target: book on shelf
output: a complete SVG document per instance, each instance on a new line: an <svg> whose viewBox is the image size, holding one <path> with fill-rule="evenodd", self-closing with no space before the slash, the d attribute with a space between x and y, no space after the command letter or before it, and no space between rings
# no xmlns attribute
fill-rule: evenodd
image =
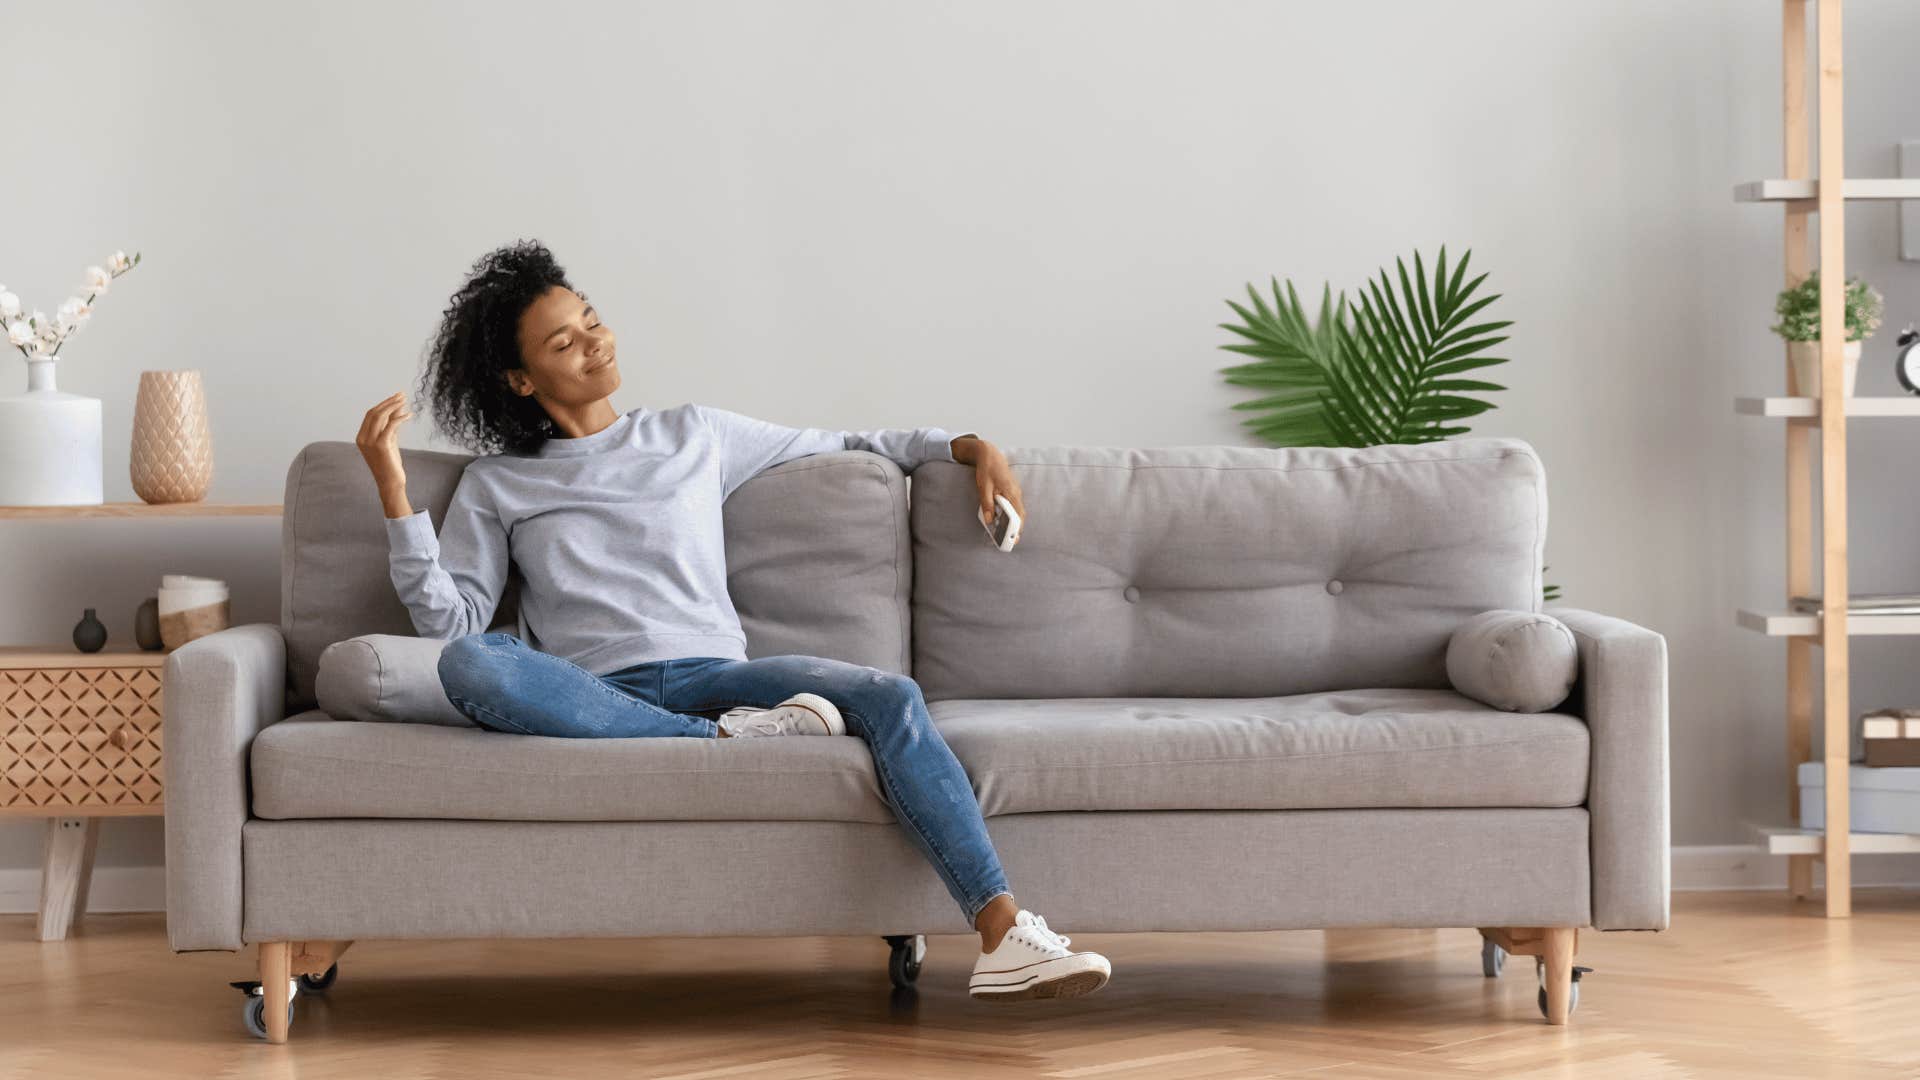
<svg viewBox="0 0 1920 1080"><path fill-rule="evenodd" d="M1910 594L1862 594L1850 596L1848 602L1848 615L1868 616L1920 615L1920 593ZM1819 616L1824 613L1823 600L1818 596L1801 596L1790 599L1789 609L1794 614Z"/></svg>
<svg viewBox="0 0 1920 1080"><path fill-rule="evenodd" d="M1865 765L1876 768L1920 767L1920 709L1884 709L1862 715L1861 731Z"/></svg>

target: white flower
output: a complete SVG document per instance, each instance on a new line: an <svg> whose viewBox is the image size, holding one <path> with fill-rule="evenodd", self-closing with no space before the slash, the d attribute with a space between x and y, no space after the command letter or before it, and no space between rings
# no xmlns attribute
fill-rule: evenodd
<svg viewBox="0 0 1920 1080"><path fill-rule="evenodd" d="M41 329L37 339L45 350L50 350L58 346L64 335L52 324L48 324Z"/></svg>
<svg viewBox="0 0 1920 1080"><path fill-rule="evenodd" d="M19 315L21 308L21 303L18 296L0 287L0 318L12 319Z"/></svg>
<svg viewBox="0 0 1920 1080"><path fill-rule="evenodd" d="M86 274L86 283L88 291L96 294L106 292L113 276L106 270L98 266L88 267Z"/></svg>
<svg viewBox="0 0 1920 1080"><path fill-rule="evenodd" d="M131 267L130 259L124 251L116 250L107 258L108 269L115 274L123 273Z"/></svg>
<svg viewBox="0 0 1920 1080"><path fill-rule="evenodd" d="M34 338L34 331L25 320L16 319L7 324L7 334L9 342L16 347L25 345Z"/></svg>
<svg viewBox="0 0 1920 1080"><path fill-rule="evenodd" d="M84 299L78 296L71 296L62 303L57 313L58 322L69 325L76 325L90 313L90 307Z"/></svg>

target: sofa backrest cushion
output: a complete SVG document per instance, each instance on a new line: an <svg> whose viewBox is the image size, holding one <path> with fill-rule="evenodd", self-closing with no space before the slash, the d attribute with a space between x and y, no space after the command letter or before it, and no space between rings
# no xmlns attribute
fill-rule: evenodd
<svg viewBox="0 0 1920 1080"><path fill-rule="evenodd" d="M906 673L909 661L907 592L911 578L905 478L894 463L875 453L850 450L811 455L765 470L736 489L723 505L729 591L742 624L750 657L799 652ZM281 577L281 624L287 640L288 709L314 708L319 656L329 644L367 633L414 634L415 629L392 584L382 507L369 471L353 442L323 440L304 447L290 466L286 484ZM437 532L469 454L402 449L412 507L426 509ZM489 629L520 633L518 596L525 580L514 565Z"/></svg>
<svg viewBox="0 0 1920 1080"><path fill-rule="evenodd" d="M1450 635L1466 618L1490 609L1540 610L1547 507L1544 470L1532 447L1513 439L1480 439L1358 449L1204 446L1143 449L1064 447L1007 450L1028 512L1021 539L1010 553L997 551L980 525L974 470L954 463L931 462L915 471L911 517L914 550L913 675L929 699L1140 696L1268 696L1368 688L1448 686L1445 658Z"/></svg>

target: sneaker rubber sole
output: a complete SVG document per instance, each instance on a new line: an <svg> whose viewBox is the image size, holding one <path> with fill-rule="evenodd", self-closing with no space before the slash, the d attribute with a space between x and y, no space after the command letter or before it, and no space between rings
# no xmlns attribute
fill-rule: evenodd
<svg viewBox="0 0 1920 1080"><path fill-rule="evenodd" d="M1039 999L1071 998L1091 993L1101 988L1110 980L1110 970L1104 966L1089 967L1076 965L1063 971L1056 967L1052 975L1043 967L1018 980L1004 984L974 984L969 987L970 994L979 1001L1008 1002ZM1073 957L1054 962L1063 965Z"/></svg>
<svg viewBox="0 0 1920 1080"><path fill-rule="evenodd" d="M827 730L826 735L847 735L845 722L837 707L822 696L808 692L799 692L769 708L741 708L722 713L716 719L725 725L734 713L757 714L790 708L799 708L816 717ZM805 732L800 734L812 735L817 733Z"/></svg>
<svg viewBox="0 0 1920 1080"><path fill-rule="evenodd" d="M780 704L803 707L819 716L832 735L846 735L846 729L844 720L836 706L823 697L812 693L803 692L793 695Z"/></svg>

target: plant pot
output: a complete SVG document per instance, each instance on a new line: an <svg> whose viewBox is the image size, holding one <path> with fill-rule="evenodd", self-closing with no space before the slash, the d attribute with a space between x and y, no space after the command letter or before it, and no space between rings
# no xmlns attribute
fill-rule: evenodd
<svg viewBox="0 0 1920 1080"><path fill-rule="evenodd" d="M213 468L206 403L200 370L141 371L136 401L130 452L130 477L135 493L148 504L195 502L204 499L209 489Z"/></svg>
<svg viewBox="0 0 1920 1080"><path fill-rule="evenodd" d="M1795 385L1792 389L1796 396L1817 397L1821 395L1820 362L1820 341L1788 342L1788 351ZM1854 396L1858 364L1862 350L1862 341L1846 341L1843 352L1843 396Z"/></svg>
<svg viewBox="0 0 1920 1080"><path fill-rule="evenodd" d="M25 394L0 396L0 505L47 506L96 505L103 503L102 406L100 399L58 391L55 387L55 360L28 360L28 386Z"/></svg>

